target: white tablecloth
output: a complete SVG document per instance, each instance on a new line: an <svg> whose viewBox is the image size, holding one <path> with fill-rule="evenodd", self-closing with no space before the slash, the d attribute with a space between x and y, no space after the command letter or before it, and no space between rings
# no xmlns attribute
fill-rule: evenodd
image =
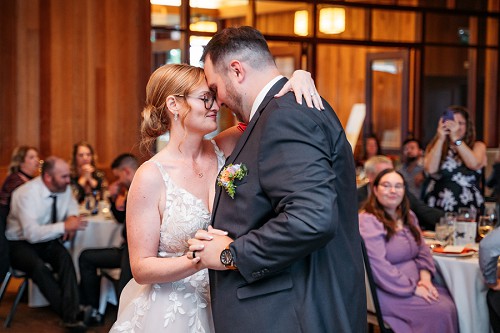
<svg viewBox="0 0 500 333"><path fill-rule="evenodd" d="M456 305L458 314L459 326L460 333L489 333L489 315L486 300L487 286L485 285L480 271L477 257L457 258L433 255L437 269L441 274Z"/></svg>
<svg viewBox="0 0 500 333"><path fill-rule="evenodd" d="M104 216L100 214L98 215L88 217L88 224L85 230L78 231L74 239L69 245L69 250L72 256L77 276L79 281L79 272L78 259L81 252L86 249L91 248L100 248L120 246L123 242L123 238L121 234L123 226L122 224L118 223L113 219L108 219ZM45 306L49 304L41 293L36 285L30 281L29 286L29 306L34 307Z"/></svg>

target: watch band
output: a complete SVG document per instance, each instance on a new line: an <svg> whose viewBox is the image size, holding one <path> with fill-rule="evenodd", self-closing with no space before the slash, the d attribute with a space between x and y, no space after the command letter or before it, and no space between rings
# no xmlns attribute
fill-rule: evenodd
<svg viewBox="0 0 500 333"><path fill-rule="evenodd" d="M231 252L230 251L230 245L226 245L228 246L222 251L221 256L225 253L225 255L229 257L230 259L228 263L223 263L225 262L221 260L225 267L230 270L239 270L234 262L234 259Z"/></svg>

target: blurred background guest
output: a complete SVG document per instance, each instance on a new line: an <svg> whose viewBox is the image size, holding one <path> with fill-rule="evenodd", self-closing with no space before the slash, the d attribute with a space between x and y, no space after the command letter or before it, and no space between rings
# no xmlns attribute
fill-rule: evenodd
<svg viewBox="0 0 500 333"><path fill-rule="evenodd" d="M375 134L369 134L364 138L363 142L363 146L361 154L356 160L356 166L358 167L362 167L367 160L372 157L378 155L382 155L380 144L379 140Z"/></svg>
<svg viewBox="0 0 500 333"><path fill-rule="evenodd" d="M10 208L11 194L17 187L30 180L39 173L40 161L37 148L29 146L20 146L15 148L12 155L7 177L4 182L0 191L0 281L3 280L10 266L9 259L9 250L7 240L5 236L6 221Z"/></svg>
<svg viewBox="0 0 500 333"><path fill-rule="evenodd" d="M436 271L432 257L428 247L423 240L417 218L410 209L408 200L405 194L405 182L401 174L393 169L386 169L377 175L373 183L372 191L367 201L359 215L359 226L361 235L365 242L377 289L377 294L380 302L383 318L395 332L412 332L416 333L441 332L458 333L458 325L456 308L446 288L434 284L432 278Z"/></svg>
<svg viewBox="0 0 500 333"><path fill-rule="evenodd" d="M487 295L487 300L491 329L492 327L494 333L500 333L500 282L498 266L498 261L500 254L500 228L496 228L490 232L483 238L479 244L479 261L480 267L484 280L489 288Z"/></svg>
<svg viewBox="0 0 500 333"><path fill-rule="evenodd" d="M121 270L118 285L117 296L118 300L122 290L132 277L130 265L126 234L126 228L124 225L123 234L124 242L121 247L93 249L84 250L80 255L79 260L79 266L81 278L80 286L81 304L91 307L91 315L88 322L90 326L99 325L104 324L104 315L98 312L100 289L100 278L99 271L103 268L120 268ZM137 158L131 154L126 153L118 156L113 162L111 166L112 172L118 179L109 186L111 210L116 220L120 223L125 223L127 194L136 171L139 165Z"/></svg>
<svg viewBox="0 0 500 333"><path fill-rule="evenodd" d="M75 144L73 148L71 163L71 183L74 195L79 203L83 202L86 195L101 191L104 181L104 173L96 168L96 156L93 148L89 143L82 141Z"/></svg>
<svg viewBox="0 0 500 333"><path fill-rule="evenodd" d="M366 160L363 167L364 167L367 183L357 189L358 204L358 208L362 208L362 207L369 196L373 182L378 174L382 171L386 169L393 169L393 163L391 159L386 156L382 155L375 155Z"/></svg>
<svg viewBox="0 0 500 333"><path fill-rule="evenodd" d="M44 161L40 176L25 183L13 192L11 203L11 209L7 219L6 237L9 241L11 265L15 269L19 269L35 282L44 296L49 302L52 309L63 319L63 326L68 330L81 332L86 328L85 324L77 319L79 312L79 297L75 270L71 256L68 250L60 241L72 238L77 230L83 230L88 222L78 217L78 206L69 189L70 179L69 165L62 159L55 157L49 157Z"/></svg>
<svg viewBox="0 0 500 333"><path fill-rule="evenodd" d="M486 147L484 143L476 140L474 125L466 108L459 106L451 106L447 109L452 113L451 119L440 118L436 134L427 147L424 159L424 167L426 172L431 178L426 190L424 199L429 206L439 208L445 211L450 211L458 212L458 208L465 207L475 209L478 216L484 209L484 199L481 193L480 185L483 169L487 164Z"/></svg>
<svg viewBox="0 0 500 333"><path fill-rule="evenodd" d="M407 190L412 193L415 197L420 199L422 194L422 185L425 178L423 164L423 151L419 140L415 138L408 138L403 142L402 151L402 164L399 170L405 179L407 186Z"/></svg>

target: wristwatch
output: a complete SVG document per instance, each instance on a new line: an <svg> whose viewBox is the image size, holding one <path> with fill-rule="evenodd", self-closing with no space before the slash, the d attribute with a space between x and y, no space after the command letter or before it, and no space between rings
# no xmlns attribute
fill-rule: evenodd
<svg viewBox="0 0 500 333"><path fill-rule="evenodd" d="M237 270L237 267L234 262L233 257L228 244L228 246L221 252L220 256L220 260L221 262L227 269L232 270Z"/></svg>
<svg viewBox="0 0 500 333"><path fill-rule="evenodd" d="M456 140L454 143L455 146L460 146L462 144L462 140L458 139L460 140Z"/></svg>

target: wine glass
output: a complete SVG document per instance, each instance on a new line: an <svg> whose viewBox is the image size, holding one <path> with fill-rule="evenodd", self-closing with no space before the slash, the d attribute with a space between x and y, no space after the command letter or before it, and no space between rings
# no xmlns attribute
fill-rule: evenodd
<svg viewBox="0 0 500 333"><path fill-rule="evenodd" d="M493 229L495 225L495 221L490 217L492 216L481 216L479 217L478 226L478 233L481 238L483 238Z"/></svg>

